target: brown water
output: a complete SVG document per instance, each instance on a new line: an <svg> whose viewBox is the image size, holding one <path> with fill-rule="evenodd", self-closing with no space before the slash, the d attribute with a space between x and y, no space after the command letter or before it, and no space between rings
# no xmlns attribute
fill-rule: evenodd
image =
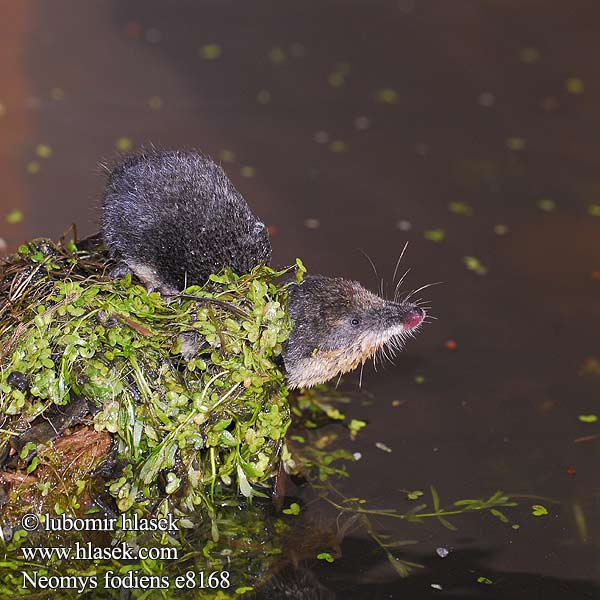
<svg viewBox="0 0 600 600"><path fill-rule="evenodd" d="M407 506L401 489L425 490L433 483L445 500L488 496L498 489L524 496L510 516L518 531L486 514L455 518L456 533L434 521L421 526L399 522L383 526L396 537L420 540L401 557L429 565L410 579L398 579L368 539L355 534L346 540L343 559L316 567L319 578L342 598L484 597L489 598L597 598L600 519L598 468L598 423L583 423L578 416L599 414L600 375L581 373L587 360L600 360L600 217L592 214L600 211L600 81L596 62L600 46L600 10L596 2L431 0L283 2L149 1L79 3L56 0L51 3L7 3L0 26L4 50L0 60L0 216L21 209L25 218L18 224L1 223L0 234L10 248L33 236L57 237L74 221L83 235L94 231L102 185L97 163L114 157L116 144L198 147L217 157L225 149L236 155L224 168L256 211L273 228L274 262L280 266L302 256L310 271L355 278L375 289L380 285L358 248L370 254L390 290L395 263L405 242L410 241L402 266L413 268L406 281L407 289L440 280L443 284L424 291L438 320L425 328L391 367L364 370L363 388L375 399L370 406L350 409L371 422L355 444L363 458L351 468L353 492L380 507ZM465 268L464 256L476 257L488 272L480 275ZM547 506L548 516L532 517L532 504ZM215 60L202 59L198 51L209 44L206 54L222 52ZM452 550L445 560L435 554L438 546ZM493 580L492 586L475 583L481 575ZM383 441L393 452L380 451L374 443ZM353 376L344 385L355 389L359 380Z"/></svg>

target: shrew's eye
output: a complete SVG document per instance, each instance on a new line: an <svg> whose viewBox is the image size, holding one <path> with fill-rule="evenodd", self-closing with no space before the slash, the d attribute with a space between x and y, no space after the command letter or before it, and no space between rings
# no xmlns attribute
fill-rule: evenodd
<svg viewBox="0 0 600 600"><path fill-rule="evenodd" d="M353 317L351 321L352 326L358 326L360 324L360 320L356 317Z"/></svg>

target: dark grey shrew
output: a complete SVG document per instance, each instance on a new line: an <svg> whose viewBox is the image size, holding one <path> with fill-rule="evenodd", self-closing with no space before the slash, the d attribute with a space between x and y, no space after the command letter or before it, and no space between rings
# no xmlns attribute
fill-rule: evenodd
<svg viewBox="0 0 600 600"><path fill-rule="evenodd" d="M265 226L252 212L219 165L197 152L152 150L127 157L113 168L109 176L103 203L102 234L110 253L121 265L116 274L132 271L149 289L172 295L190 285L204 283L210 274L227 267L240 274L246 273L259 264L268 264L271 257L271 246ZM381 351L400 349L406 337L414 333L423 321L424 311L413 304L388 301L368 291L356 281L320 276L308 276L303 283L290 288L288 306L294 327L283 354L289 387L309 387L354 369Z"/></svg>

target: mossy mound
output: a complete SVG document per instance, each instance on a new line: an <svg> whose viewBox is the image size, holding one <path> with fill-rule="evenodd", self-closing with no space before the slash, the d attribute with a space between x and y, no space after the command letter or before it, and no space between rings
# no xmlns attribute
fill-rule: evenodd
<svg viewBox="0 0 600 600"><path fill-rule="evenodd" d="M292 325L286 310L287 286L282 276L294 271L300 281L305 270L301 263L279 272L263 265L244 277L228 271L212 276L204 286L189 287L181 297L165 299L126 278L117 281L106 276L107 258L100 250L80 251L72 244L55 244L47 240L34 240L1 265L0 304L0 414L4 419L0 434L0 448L6 447L52 406L70 406L75 399L85 398L97 408L93 420L95 430L113 433L118 472L108 487L120 511L156 509L156 502L167 500L169 507L188 512L199 506L213 507L216 493L238 492L247 497L258 494L278 468L285 451L284 437L291 418L285 381L278 362ZM35 473L36 444L30 441L20 457L28 460L28 472Z"/></svg>

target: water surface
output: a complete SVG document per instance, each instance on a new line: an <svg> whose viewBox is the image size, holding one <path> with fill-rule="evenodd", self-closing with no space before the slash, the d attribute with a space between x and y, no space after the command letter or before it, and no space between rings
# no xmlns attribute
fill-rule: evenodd
<svg viewBox="0 0 600 600"><path fill-rule="evenodd" d="M442 280L443 284L423 291L436 317L392 364L364 370L362 389L372 400L368 407L355 402L349 412L370 422L352 448L363 456L350 468L352 493L379 507L406 507L406 491L436 487L444 501L489 496L498 489L521 497L508 525L487 514L453 518L458 531L449 531L434 520L423 525L384 521L381 527L398 538L419 541L399 554L428 568L400 580L368 538L356 531L345 539L342 558L332 564L312 563L319 578L342 598L469 597L504 598L592 598L598 593L599 492L598 483L598 422L583 422L598 414L599 362L600 223L599 130L600 82L597 71L600 10L595 2L521 1L398 1L278 3L110 1L81 4L57 0L52 3L17 2L9 7L1 25L5 49L0 65L2 218L16 208L24 213L22 222L2 225L0 234L10 248L33 236L57 237L74 221L83 235L95 230L103 179L97 163L114 159L116 146L198 147L223 161L226 171L260 216L271 226L275 264L284 265L300 255L310 271L355 278L376 290L383 276L388 294L393 292L392 272L406 240L410 243L399 271L411 267L404 289ZM545 505L549 515L533 517L533 504ZM369 254L378 269L377 279L359 249ZM343 382L344 389L357 390L357 375ZM444 560L435 553L440 546L451 551ZM382 441L392 452L374 446Z"/></svg>

